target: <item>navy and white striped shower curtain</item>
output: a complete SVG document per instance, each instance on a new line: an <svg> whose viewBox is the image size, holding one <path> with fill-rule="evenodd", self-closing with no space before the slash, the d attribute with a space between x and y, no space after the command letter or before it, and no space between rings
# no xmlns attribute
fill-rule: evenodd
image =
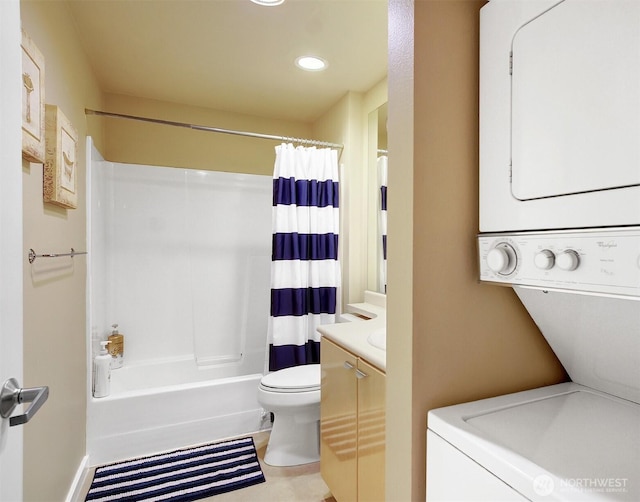
<svg viewBox="0 0 640 502"><path fill-rule="evenodd" d="M341 275L338 256L339 216L339 191L337 150L295 147L291 143L277 146L273 185L273 230L271 288L271 311L268 334L269 346L269 370L274 371L293 366L320 362L320 336L316 329L318 325L335 322L337 301Z"/></svg>
<svg viewBox="0 0 640 502"><path fill-rule="evenodd" d="M385 154L377 159L378 171L378 175L380 190L378 224L379 222L380 250L380 256L378 261L379 265L379 291L386 293L387 283L387 190L388 168L388 157Z"/></svg>

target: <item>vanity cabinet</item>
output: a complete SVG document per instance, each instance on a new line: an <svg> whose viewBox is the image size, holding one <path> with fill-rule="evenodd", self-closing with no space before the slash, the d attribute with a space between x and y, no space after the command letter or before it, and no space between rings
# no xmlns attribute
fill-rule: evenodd
<svg viewBox="0 0 640 502"><path fill-rule="evenodd" d="M385 492L385 398L386 392L385 373L330 340L323 338L321 342L321 361L322 369L321 392L321 473L336 500L342 502L384 500Z"/></svg>

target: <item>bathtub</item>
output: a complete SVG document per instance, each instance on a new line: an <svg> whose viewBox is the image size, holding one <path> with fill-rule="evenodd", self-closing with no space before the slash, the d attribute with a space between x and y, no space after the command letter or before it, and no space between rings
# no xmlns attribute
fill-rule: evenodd
<svg viewBox="0 0 640 502"><path fill-rule="evenodd" d="M87 390L87 457L90 466L255 432L263 428L262 410L257 401L258 386L265 366L270 298L272 177L265 176L107 162L87 137L87 236L89 244L87 302L87 381L91 382L92 359L115 322L125 336L125 366L112 371L110 396L96 399Z"/></svg>
<svg viewBox="0 0 640 502"><path fill-rule="evenodd" d="M98 465L246 434L269 428L270 424L257 401L257 390L263 374L233 375L234 367L213 366L208 368L199 368L192 359L185 358L123 367L112 371L111 392L109 396L97 399L90 396L87 408L87 452L89 465Z"/></svg>

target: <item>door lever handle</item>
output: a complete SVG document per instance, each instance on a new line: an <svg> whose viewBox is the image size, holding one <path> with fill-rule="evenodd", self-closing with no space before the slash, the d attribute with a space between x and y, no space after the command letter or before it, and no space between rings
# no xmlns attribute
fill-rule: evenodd
<svg viewBox="0 0 640 502"><path fill-rule="evenodd" d="M5 381L0 392L0 415L3 418L10 418L10 426L22 425L30 420L40 408L48 398L49 390L48 386L29 388L20 388L16 378L11 378ZM17 406L23 403L32 403L22 415L11 417L12 413Z"/></svg>

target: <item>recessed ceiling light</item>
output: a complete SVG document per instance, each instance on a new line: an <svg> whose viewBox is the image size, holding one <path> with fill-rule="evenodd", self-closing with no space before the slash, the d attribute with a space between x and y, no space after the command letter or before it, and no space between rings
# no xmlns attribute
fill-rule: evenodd
<svg viewBox="0 0 640 502"><path fill-rule="evenodd" d="M328 66L327 62L320 58L313 56L303 56L296 59L296 65L302 69L309 71L319 71L323 70Z"/></svg>
<svg viewBox="0 0 640 502"><path fill-rule="evenodd" d="M276 6L282 4L286 0L251 0L253 3L264 6Z"/></svg>

